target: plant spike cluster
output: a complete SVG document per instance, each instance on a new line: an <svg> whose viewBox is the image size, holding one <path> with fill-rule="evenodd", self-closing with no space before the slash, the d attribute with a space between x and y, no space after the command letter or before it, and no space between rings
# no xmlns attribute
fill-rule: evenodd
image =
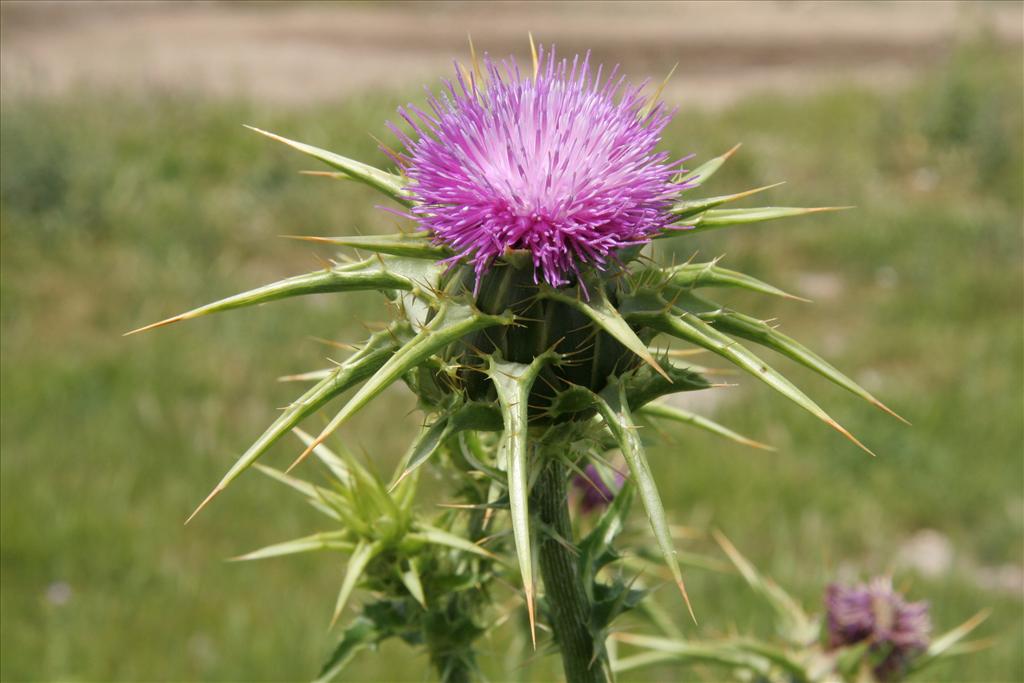
<svg viewBox="0 0 1024 683"><path fill-rule="evenodd" d="M690 607L664 509L635 420L680 421L754 447L766 447L702 417L654 401L662 396L713 387L699 367L676 364L681 354L656 350L654 338L663 335L717 354L868 450L794 384L738 340L748 341L790 358L889 413L896 414L816 354L768 324L715 303L703 293L709 288L737 288L789 299L800 299L753 277L718 266L718 260L662 267L640 254L645 241L832 210L794 207L721 208L777 185L702 199L689 197L736 151L736 147L689 172L655 159L619 158L660 177L670 167L671 198L628 184L629 178L605 177L664 206L671 220L607 253L587 252L570 266L509 242L500 251L469 252L461 236L454 249L434 231L353 237L298 237L370 254L358 261L343 261L232 296L142 328L138 332L209 314L307 294L379 290L400 314L385 330L375 333L338 366L302 376L315 383L290 405L234 464L189 519L261 457L280 438L349 389L357 389L316 437L305 438L306 447L289 470L314 453L327 463L339 480L333 493L299 483L283 472L272 475L301 491L346 528L266 549L249 558L319 549L347 552L351 559L334 618L365 571L403 537L464 553L478 552L482 533L460 543L454 532L412 520L406 486L425 463L444 456L488 483L475 504L484 512L478 533L495 523L494 509L507 509L534 644L537 606L533 545L539 531L530 509L531 483L544 459L557 450L543 444L561 443L566 467L581 472L584 459L600 462L601 453L618 448L625 457L631 475L620 501L640 497L661 555ZM417 395L427 423L387 488L348 461L325 455L324 440L389 386L401 380ZM326 150L252 128L330 166L332 176L360 182L380 192L429 226L437 224L438 204L424 204L425 178L381 170ZM594 591L596 571L614 557L609 545L622 519L608 519L602 541L584 540L579 548L588 590ZM378 539L376 529L364 530L352 508L377 504L380 514L397 514L393 536ZM623 95L645 132L664 126L660 105L642 105L638 90ZM435 102L420 143L406 138L414 152L440 130L456 135L444 103ZM602 644L611 617L635 603L629 588L621 588L606 621L595 621L595 643ZM429 599L412 564L395 575L416 602ZM528 230L533 244L562 238L541 216ZM578 75L588 93L614 87L590 82L585 62ZM472 76L455 98L483 98ZM374 494L339 502L354 485ZM356 632L382 634L359 620ZM492 65L489 83L505 82ZM537 132L538 149L554 143ZM465 236L457 220L443 225ZM457 157L440 156L434 162L451 165ZM521 163L530 150L508 153ZM604 118L620 117L621 111L601 110ZM525 97L510 85L506 98ZM615 504L619 516L628 502ZM563 97L553 88L544 96Z"/></svg>

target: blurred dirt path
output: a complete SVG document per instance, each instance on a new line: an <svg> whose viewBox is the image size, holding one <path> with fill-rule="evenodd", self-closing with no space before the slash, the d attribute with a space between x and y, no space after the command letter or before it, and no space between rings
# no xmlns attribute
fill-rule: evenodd
<svg viewBox="0 0 1024 683"><path fill-rule="evenodd" d="M57 93L82 85L104 88L196 90L213 95L241 95L288 105L343 97L371 88L407 88L451 73L451 58L464 57L469 33L480 50L503 56L512 52L526 58L528 30L541 42L556 42L563 54L592 48L601 62L620 62L632 76L650 75L660 80L677 61L680 65L665 97L688 106L719 106L755 89L800 93L837 80L852 80L882 87L896 85L945 57L964 34L986 27L993 37L1020 46L1024 32L1024 2L875 2L535 3L378 3L368 4L195 2L4 2L0 6L0 83L4 97L28 92Z"/></svg>

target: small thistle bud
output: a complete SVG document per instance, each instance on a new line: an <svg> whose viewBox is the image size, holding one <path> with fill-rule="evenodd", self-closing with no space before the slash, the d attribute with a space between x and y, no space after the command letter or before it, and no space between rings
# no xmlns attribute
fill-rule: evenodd
<svg viewBox="0 0 1024 683"><path fill-rule="evenodd" d="M617 471L614 472L614 487L610 487L601 475L596 466L589 463L584 470L585 477L577 473L572 480L573 488L580 493L578 501L579 509L586 514L603 509L613 500L621 488L625 480L623 474Z"/></svg>
<svg viewBox="0 0 1024 683"><path fill-rule="evenodd" d="M869 651L878 658L872 669L876 678L882 681L892 681L901 679L909 663L927 649L931 630L928 603L924 602L907 603L901 593L894 591L890 577L877 577L867 585L861 584L850 587L833 584L827 588L825 600L828 626L828 646L833 649L865 642L870 643Z"/></svg>

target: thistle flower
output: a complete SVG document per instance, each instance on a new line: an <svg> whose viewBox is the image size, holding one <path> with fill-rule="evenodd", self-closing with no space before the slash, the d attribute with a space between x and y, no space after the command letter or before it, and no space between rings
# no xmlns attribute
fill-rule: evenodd
<svg viewBox="0 0 1024 683"><path fill-rule="evenodd" d="M569 517L542 503L539 527L532 520L531 499L565 504L569 470L595 447L622 452L632 482L613 501L619 529L634 489L645 510L656 545L684 598L686 594L667 516L638 431L638 420L672 421L701 428L749 445L760 445L710 421L654 401L669 394L712 388L699 367L684 366L654 341L659 334L714 353L864 448L854 437L785 376L744 344L750 342L780 353L887 412L891 410L825 360L772 325L705 298L706 287L745 289L776 297L797 298L751 276L720 267L716 261L666 266L640 257L640 247L651 240L816 213L829 209L792 207L720 208L775 186L699 198L680 196L708 181L737 148L686 171L655 147L671 116L656 97L646 98L614 71L592 70L588 57L557 61L553 52L534 58L532 75L523 76L514 60L477 64L429 102L429 113L411 107L400 112L412 134L393 128L406 152L389 152L400 167L392 173L308 144L253 129L334 167L333 177L357 181L382 193L421 229L410 234L302 238L370 253L359 261L344 256L325 268L279 280L141 328L137 332L214 313L307 294L377 290L387 299L396 318L333 366L297 376L313 382L230 467L192 516L260 459L285 434L350 390L354 390L289 469L294 468L353 416L393 384L403 381L418 398L424 417L422 434L409 448L383 497L396 495L398 484L429 462L445 462L465 470L467 487L487 481L471 508L485 511L467 536L477 539L501 522L508 525L534 639L536 586L533 555L537 534L560 542L541 542L541 569L564 570L572 560L545 561L545 552L562 552L572 530L558 526ZM614 616L634 603L627 589L611 608L575 624L552 623L554 632L584 629L595 650L581 658L584 673L608 656L600 649ZM575 576L586 577L590 596L609 593L596 578L614 534L607 528L583 543ZM551 613L570 616L591 609L585 605Z"/></svg>
<svg viewBox="0 0 1024 683"><path fill-rule="evenodd" d="M672 181L680 163L668 163L669 153L654 151L671 116L660 103L647 108L642 86L629 86L614 67L605 77L601 66L592 72L589 57L557 60L553 48L540 62L532 77L523 75L514 58L497 64L484 56L482 77L460 75L442 97L429 97L430 114L410 105L398 112L413 129L414 138L392 125L407 150L406 158L396 156L410 180L409 191L416 205L410 210L422 228L455 253L451 261L470 261L479 279L497 258L511 250L529 250L535 270L554 288L569 284L583 264L604 267L622 248L645 243L676 219L669 209L683 184Z"/></svg>
<svg viewBox="0 0 1024 683"><path fill-rule="evenodd" d="M873 670L879 680L894 680L899 678L908 664L928 647L931 629L928 602L908 603L892 586L891 577L877 577L868 584L860 584L850 587L833 584L827 588L825 600L827 614L829 647L836 648L868 641L871 649L881 657Z"/></svg>

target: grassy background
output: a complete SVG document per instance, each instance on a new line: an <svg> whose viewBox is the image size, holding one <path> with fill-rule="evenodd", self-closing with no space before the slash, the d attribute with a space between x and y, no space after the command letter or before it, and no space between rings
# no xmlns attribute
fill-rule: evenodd
<svg viewBox="0 0 1024 683"><path fill-rule="evenodd" d="M230 463L298 389L273 382L274 376L319 367L327 353L311 336L354 341L385 312L374 296L320 296L191 323L142 337L121 339L123 331L208 300L316 266L308 247L276 239L280 233L337 234L391 228L368 190L295 174L308 164L238 126L247 121L375 163L386 163L364 131L378 133L407 92L297 111L167 96L140 98L85 91L58 99L4 101L2 123L2 466L0 678L83 680L277 680L309 678L334 639L325 629L343 562L322 556L247 565L224 564L222 558L311 529L313 519L298 501L256 475L244 477L188 529L180 522ZM812 419L745 380L716 406L717 419L781 449L764 455L685 431L657 447L651 458L674 521L701 529L720 527L760 566L814 607L831 577L892 571L914 598L929 597L938 629L949 628L985 606L994 611L982 634L996 640L992 650L931 670L928 680L1015 681L1024 679L1021 572L1024 535L1022 357L1021 59L974 46L906 92L887 96L847 87L795 101L757 96L718 114L681 113L666 135L669 149L706 158L742 140L745 147L709 186L716 193L787 179L768 201L781 204L857 204L857 211L675 240L677 256L727 254L726 264L819 300L814 306L730 295L724 300L762 315L782 317L786 331L818 349L915 423L907 428L798 368L779 363L880 455L873 460ZM768 629L767 614L734 577L691 570L688 574L704 637L731 628ZM394 389L341 432L388 471L417 425L407 394ZM952 565L933 577L899 568L894 559L911 535L934 528L953 544ZM388 645L382 655L362 655L350 673L355 680L423 680L425 663L403 645ZM483 664L499 679L551 677L553 659L540 658L509 674L502 659L512 628L503 628ZM625 678L677 680L683 673L668 667ZM1009 587L993 588L987 580L997 568L1010 575ZM297 444L288 443L267 457L286 464ZM681 547L713 554L712 544L697 538Z"/></svg>

